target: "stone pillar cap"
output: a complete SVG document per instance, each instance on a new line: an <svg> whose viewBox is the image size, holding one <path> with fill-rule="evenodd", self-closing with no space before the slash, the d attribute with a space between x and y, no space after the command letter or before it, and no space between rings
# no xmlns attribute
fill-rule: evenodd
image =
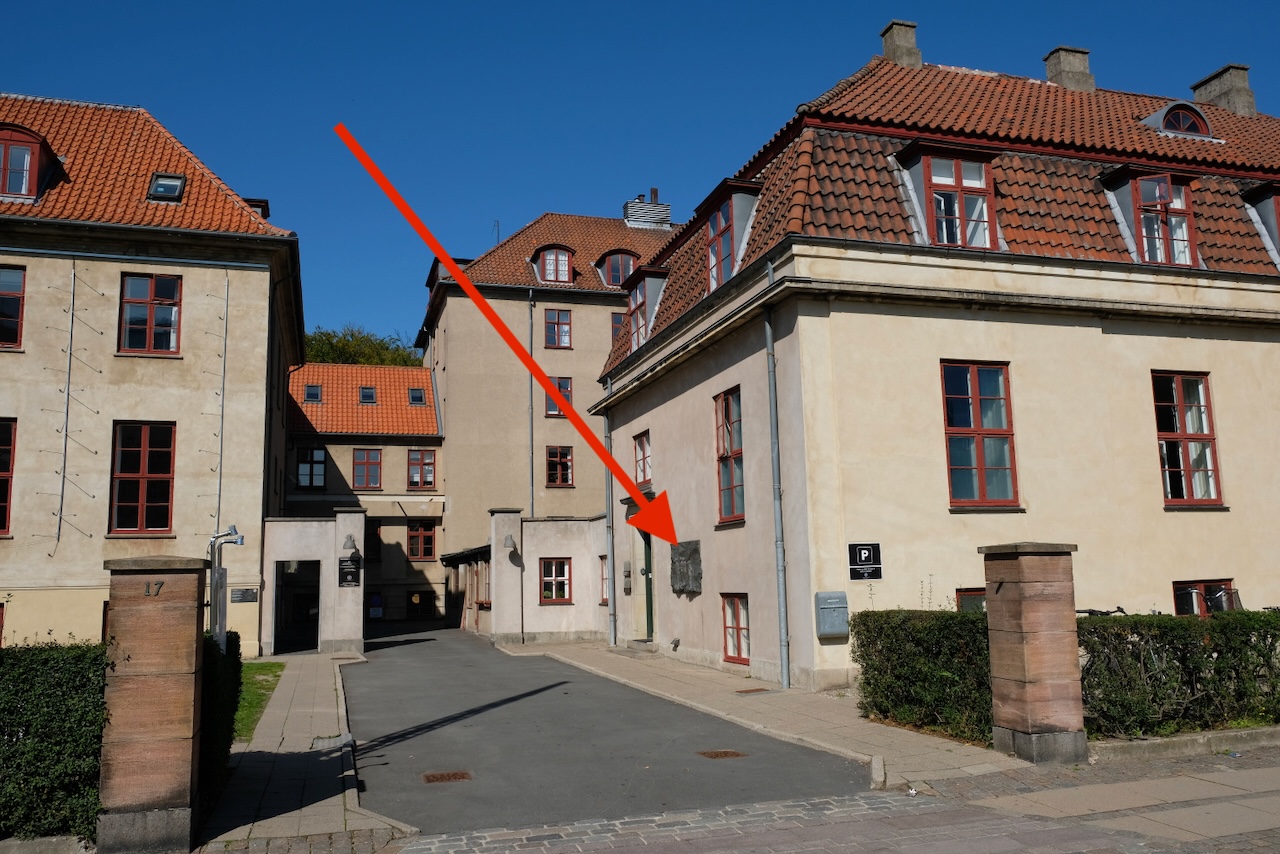
<svg viewBox="0 0 1280 854"><path fill-rule="evenodd" d="M1024 541L1011 543L979 547L977 550L979 554L987 555L998 554L1034 554L1057 553L1075 553L1079 547L1075 544L1052 543Z"/></svg>
<svg viewBox="0 0 1280 854"><path fill-rule="evenodd" d="M103 560L103 569L109 571L145 571L174 570L193 570L208 569L211 565L207 559L184 556L150 555Z"/></svg>

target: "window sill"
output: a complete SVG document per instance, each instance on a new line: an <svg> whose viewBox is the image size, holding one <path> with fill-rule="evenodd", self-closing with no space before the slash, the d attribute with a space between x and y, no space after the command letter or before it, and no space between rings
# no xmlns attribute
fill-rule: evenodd
<svg viewBox="0 0 1280 854"><path fill-rule="evenodd" d="M745 526L745 517L723 520L719 522L714 526L714 530L718 531L741 528Z"/></svg>
<svg viewBox="0 0 1280 854"><path fill-rule="evenodd" d="M379 493L383 492L383 487L352 487L352 492L365 493Z"/></svg>
<svg viewBox="0 0 1280 854"><path fill-rule="evenodd" d="M568 417L563 413L555 413L547 412L544 417L551 419L561 419Z"/></svg>
<svg viewBox="0 0 1280 854"><path fill-rule="evenodd" d="M14 540L14 535L6 533L0 533L0 541L7 540Z"/></svg>
<svg viewBox="0 0 1280 854"><path fill-rule="evenodd" d="M482 601L477 601L475 604L477 609L483 611L488 611L492 609L492 602L488 600L484 600Z"/></svg>
<svg viewBox="0 0 1280 854"><path fill-rule="evenodd" d="M557 489L562 489L573 488L575 484L546 484L546 488Z"/></svg>
<svg viewBox="0 0 1280 854"><path fill-rule="evenodd" d="M181 360L185 357L179 353L158 353L139 351L117 351L113 356L121 358L145 358L167 360Z"/></svg>
<svg viewBox="0 0 1280 854"><path fill-rule="evenodd" d="M409 558L409 562L412 564L429 563L436 563L438 558L432 557L428 558Z"/></svg>
<svg viewBox="0 0 1280 854"><path fill-rule="evenodd" d="M0 353L26 353L25 349L19 346L18 347L8 346L0 346Z"/></svg>
<svg viewBox="0 0 1280 854"><path fill-rule="evenodd" d="M1166 504L1163 509L1167 512L1229 512L1231 508L1227 505L1221 504L1192 504L1180 505Z"/></svg>
<svg viewBox="0 0 1280 854"><path fill-rule="evenodd" d="M544 350L564 350L566 351L574 349L570 346L568 347L554 346L544 346Z"/></svg>
<svg viewBox="0 0 1280 854"><path fill-rule="evenodd" d="M747 666L750 664L750 659L724 657L723 661L726 663Z"/></svg>
<svg viewBox="0 0 1280 854"><path fill-rule="evenodd" d="M574 602L566 600L540 600L539 604L543 606L571 606Z"/></svg>
<svg viewBox="0 0 1280 854"><path fill-rule="evenodd" d="M435 494L439 491L434 487L406 487L406 494Z"/></svg>
<svg viewBox="0 0 1280 854"><path fill-rule="evenodd" d="M953 506L948 509L951 514L999 513L1025 514L1027 512L1024 507L1017 505L984 505L982 506Z"/></svg>
<svg viewBox="0 0 1280 854"><path fill-rule="evenodd" d="M171 533L132 532L110 532L105 535L104 539L177 539L177 534Z"/></svg>

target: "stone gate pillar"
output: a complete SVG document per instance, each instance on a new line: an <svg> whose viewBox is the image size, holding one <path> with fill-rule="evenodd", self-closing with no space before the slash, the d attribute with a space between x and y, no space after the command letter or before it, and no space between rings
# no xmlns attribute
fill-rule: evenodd
<svg viewBox="0 0 1280 854"><path fill-rule="evenodd" d="M1024 542L982 547L977 550L984 555L993 706L993 748L1032 762L1083 761L1088 759L1087 739L1084 730L1080 672L1071 554L1077 550L1076 545Z"/></svg>
<svg viewBox="0 0 1280 854"><path fill-rule="evenodd" d="M108 671L105 691L108 719L103 738L100 778L101 813L97 824L98 854L158 854L191 850L200 739L200 693L205 582L209 561L184 557L154 556L104 561L104 569L110 571L109 620L114 668Z"/></svg>

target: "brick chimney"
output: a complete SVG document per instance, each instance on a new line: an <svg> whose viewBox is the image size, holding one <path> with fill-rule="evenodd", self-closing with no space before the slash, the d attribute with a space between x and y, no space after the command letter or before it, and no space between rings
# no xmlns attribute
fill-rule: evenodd
<svg viewBox="0 0 1280 854"><path fill-rule="evenodd" d="M1088 92L1096 89L1094 76L1089 72L1088 50L1064 46L1058 46L1043 58L1046 65L1047 80L1069 90Z"/></svg>
<svg viewBox="0 0 1280 854"><path fill-rule="evenodd" d="M1211 103L1242 116L1256 116L1256 106L1254 96L1248 82L1248 66L1236 64L1228 64L1212 74L1191 85L1194 101Z"/></svg>
<svg viewBox="0 0 1280 854"><path fill-rule="evenodd" d="M883 51L886 58L901 66L918 69L922 67L922 55L916 44L916 23L897 20L892 20L882 31Z"/></svg>

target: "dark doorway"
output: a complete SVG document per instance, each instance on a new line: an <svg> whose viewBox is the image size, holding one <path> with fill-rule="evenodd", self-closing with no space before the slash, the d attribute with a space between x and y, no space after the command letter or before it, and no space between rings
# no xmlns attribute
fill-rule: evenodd
<svg viewBox="0 0 1280 854"><path fill-rule="evenodd" d="M277 561L276 566L276 603L274 652L278 654L318 649L320 574L320 561Z"/></svg>

